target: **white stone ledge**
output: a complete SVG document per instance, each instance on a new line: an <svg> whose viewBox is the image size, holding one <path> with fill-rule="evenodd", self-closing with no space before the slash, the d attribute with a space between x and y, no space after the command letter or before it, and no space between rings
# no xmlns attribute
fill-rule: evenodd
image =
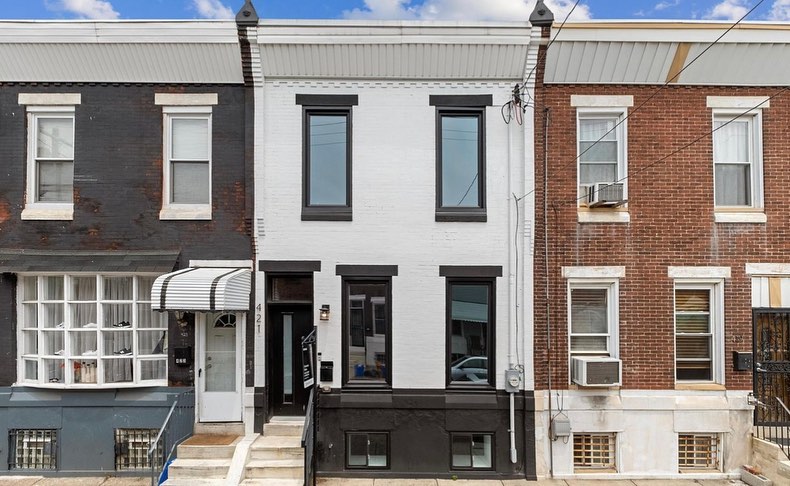
<svg viewBox="0 0 790 486"><path fill-rule="evenodd" d="M21 214L21 220L73 220L73 204L58 204L54 205L42 204L28 204L23 210Z"/></svg>
<svg viewBox="0 0 790 486"><path fill-rule="evenodd" d="M630 107L634 104L632 95L571 95L571 107Z"/></svg>
<svg viewBox="0 0 790 486"><path fill-rule="evenodd" d="M786 263L746 263L745 270L747 275L766 276L786 276L790 275L790 264Z"/></svg>
<svg viewBox="0 0 790 486"><path fill-rule="evenodd" d="M182 106L209 106L218 104L218 95L215 93L155 93L155 105Z"/></svg>
<svg viewBox="0 0 790 486"><path fill-rule="evenodd" d="M625 266L583 266L567 267L562 267L562 276L565 278L625 278Z"/></svg>
<svg viewBox="0 0 790 486"><path fill-rule="evenodd" d="M731 278L731 267L698 266L668 266L668 277L673 278L691 278L714 279Z"/></svg>
<svg viewBox="0 0 790 486"><path fill-rule="evenodd" d="M630 212L624 211L591 210L590 210L588 211L578 211L578 223L630 223Z"/></svg>
<svg viewBox="0 0 790 486"><path fill-rule="evenodd" d="M206 207L192 208L164 208L160 211L159 220L212 220L211 208L207 205Z"/></svg>
<svg viewBox="0 0 790 486"><path fill-rule="evenodd" d="M762 96L707 96L707 108L738 108L742 109L758 107L758 109L770 107L770 98Z"/></svg>
<svg viewBox="0 0 790 486"><path fill-rule="evenodd" d="M767 222L767 215L763 212L714 212L714 219L716 223L745 223L758 224Z"/></svg>
<svg viewBox="0 0 790 486"><path fill-rule="evenodd" d="M18 103L21 105L47 105L51 106L64 105L76 105L81 104L81 93L19 93L18 98Z"/></svg>

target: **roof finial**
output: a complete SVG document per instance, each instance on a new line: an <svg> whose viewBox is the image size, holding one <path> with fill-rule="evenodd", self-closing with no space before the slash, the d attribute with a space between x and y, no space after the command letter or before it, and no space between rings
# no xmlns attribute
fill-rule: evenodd
<svg viewBox="0 0 790 486"><path fill-rule="evenodd" d="M245 3L239 11L236 16L236 22L238 26L256 26L258 22L259 18L257 12L252 4L252 0L245 0Z"/></svg>
<svg viewBox="0 0 790 486"><path fill-rule="evenodd" d="M550 27L554 21L554 15L545 4L543 0L538 0L534 9L529 18L530 23L534 26L541 27Z"/></svg>

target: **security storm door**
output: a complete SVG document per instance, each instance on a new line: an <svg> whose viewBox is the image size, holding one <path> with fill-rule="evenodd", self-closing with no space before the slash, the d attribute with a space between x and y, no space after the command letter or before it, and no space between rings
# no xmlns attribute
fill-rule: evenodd
<svg viewBox="0 0 790 486"><path fill-rule="evenodd" d="M241 332L244 328L244 314L226 314L203 314L204 322L200 338L201 348L198 374L199 408L199 422L241 422L242 414L241 365L240 360Z"/></svg>

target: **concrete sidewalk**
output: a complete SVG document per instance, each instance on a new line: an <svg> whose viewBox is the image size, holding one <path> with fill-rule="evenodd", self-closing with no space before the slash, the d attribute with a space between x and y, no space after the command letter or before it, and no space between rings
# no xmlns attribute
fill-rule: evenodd
<svg viewBox="0 0 790 486"><path fill-rule="evenodd" d="M544 480L535 481L517 480L460 480L438 479L356 479L324 478L317 481L318 486L747 486L743 482L736 480L644 480L637 479L631 480L598 480L594 479Z"/></svg>
<svg viewBox="0 0 790 486"><path fill-rule="evenodd" d="M0 476L0 486L103 486L150 486L150 477L52 477L44 478L40 476Z"/></svg>

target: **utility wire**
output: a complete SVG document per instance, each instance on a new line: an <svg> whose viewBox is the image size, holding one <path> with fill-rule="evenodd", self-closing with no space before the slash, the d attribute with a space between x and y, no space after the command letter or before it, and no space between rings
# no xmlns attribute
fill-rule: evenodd
<svg viewBox="0 0 790 486"><path fill-rule="evenodd" d="M650 96L629 112L610 129L567 164L559 168L553 175L565 170L572 165L575 166L578 160L586 153L605 138L609 134L615 130L656 96L659 92L670 84L681 74L724 37L728 33L741 23L741 22L764 2L764 0L759 0L757 4L731 25L726 30L690 61L683 66L675 75L653 91ZM536 188L533 188L518 199L520 200L535 192ZM544 52L544 56L548 51L549 44ZM537 65L537 63L533 68L533 72ZM549 177L547 173L544 177Z"/></svg>

